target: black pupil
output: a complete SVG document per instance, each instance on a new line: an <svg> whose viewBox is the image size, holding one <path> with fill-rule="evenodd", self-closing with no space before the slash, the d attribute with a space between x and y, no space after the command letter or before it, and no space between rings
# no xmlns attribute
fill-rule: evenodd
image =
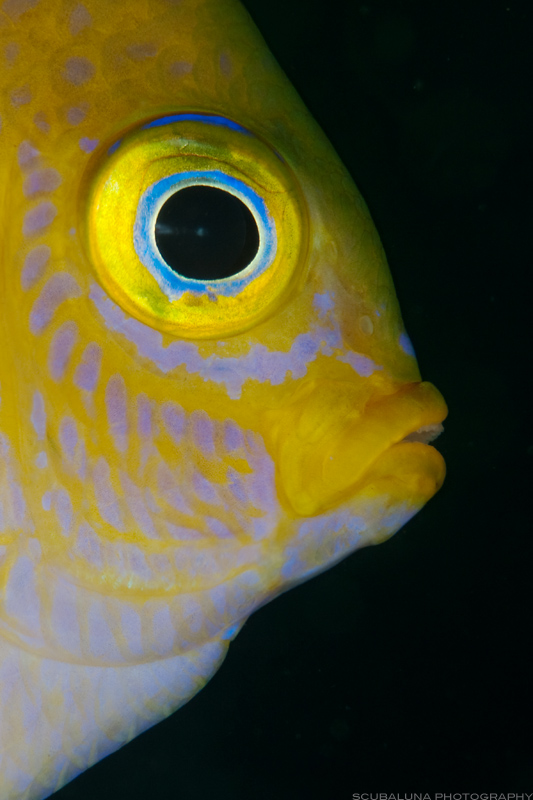
<svg viewBox="0 0 533 800"><path fill-rule="evenodd" d="M178 191L165 202L158 215L155 227L155 240L162 258L178 275L198 280L210 280L223 279L238 273L251 263L259 249L259 235L256 223L249 209L234 195L214 187L201 185L188 187Z"/></svg>

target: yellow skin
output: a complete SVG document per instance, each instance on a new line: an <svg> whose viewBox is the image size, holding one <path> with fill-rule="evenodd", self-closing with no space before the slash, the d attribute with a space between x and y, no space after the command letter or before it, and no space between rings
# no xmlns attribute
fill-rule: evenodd
<svg viewBox="0 0 533 800"><path fill-rule="evenodd" d="M364 202L332 149L271 56L246 12L233 0L4 0L0 13L2 99L0 108L1 308L0 385L0 800L46 797L83 770L177 708L201 688L221 664L229 642L256 607L364 545L385 540L419 510L444 481L444 460L423 441L439 430L447 409L437 389L423 382L405 334L386 259ZM262 199L275 234L266 268L248 267L243 286L229 279L172 291L143 261L143 203L153 185L201 170L239 181Z"/></svg>

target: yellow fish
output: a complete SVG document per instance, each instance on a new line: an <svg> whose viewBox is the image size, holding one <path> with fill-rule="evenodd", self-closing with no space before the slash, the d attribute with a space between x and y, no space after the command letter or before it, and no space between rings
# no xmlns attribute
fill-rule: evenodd
<svg viewBox="0 0 533 800"><path fill-rule="evenodd" d="M331 147L277 65L244 9L234 0L3 0L0 8L1 64L0 192L1 227L0 480L0 800L45 797L190 699L218 669L232 639L255 608L365 545L383 541L401 527L439 489L444 477L444 459L427 443L441 430L447 407L437 389L422 380L403 324L383 251L364 202Z"/></svg>

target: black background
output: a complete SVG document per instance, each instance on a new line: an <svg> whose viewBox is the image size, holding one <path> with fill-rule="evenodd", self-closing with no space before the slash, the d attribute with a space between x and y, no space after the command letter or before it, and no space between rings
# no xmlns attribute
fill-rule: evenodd
<svg viewBox="0 0 533 800"><path fill-rule="evenodd" d="M468 0L464 2L293 0L246 0L246 4L275 55L333 143L367 201L387 251L406 325L417 350L422 375L436 384L449 402L450 414L439 448L449 464L446 485L421 513L388 543L357 553L332 570L280 598L254 615L234 642L222 668L206 688L183 709L57 793L57 800L169 797L184 800L213 797L236 800L347 800L356 792L533 792L533 753L531 731L531 543L533 439L531 429L531 232L533 219L531 14L527 4Z"/></svg>

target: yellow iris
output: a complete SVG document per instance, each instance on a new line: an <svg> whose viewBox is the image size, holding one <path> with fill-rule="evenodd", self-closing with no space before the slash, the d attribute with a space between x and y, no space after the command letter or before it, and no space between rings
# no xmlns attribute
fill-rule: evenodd
<svg viewBox="0 0 533 800"><path fill-rule="evenodd" d="M183 338L208 338L237 333L249 328L284 303L301 278L306 259L308 231L306 205L296 179L287 165L268 144L236 125L212 124L209 117L172 118L167 124L147 125L129 132L114 146L95 157L88 174L88 209L84 209L84 237L89 256L101 284L128 313L150 326ZM191 183L213 185L238 195L257 198L253 212L259 231L259 252L250 265L236 275L218 280L179 279L181 291L170 292L165 281L165 272L172 278L170 267L164 263L154 244L155 216L153 203L142 210L145 198L157 193L157 186L167 186L166 196ZM145 249L154 251L153 263L148 265L142 255Z"/></svg>

